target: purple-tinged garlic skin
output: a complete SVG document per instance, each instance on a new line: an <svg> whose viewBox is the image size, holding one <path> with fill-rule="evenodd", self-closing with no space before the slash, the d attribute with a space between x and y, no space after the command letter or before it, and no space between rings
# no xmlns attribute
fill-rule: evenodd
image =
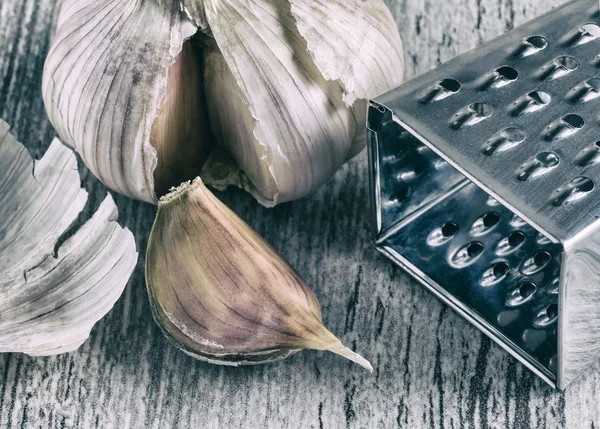
<svg viewBox="0 0 600 429"><path fill-rule="evenodd" d="M150 237L146 258L146 281L155 318L165 334L180 348L194 357L214 363L231 365L254 364L282 359L303 348L332 351L354 361L371 370L371 366L365 359L346 348L322 323L319 305L313 292L295 270L263 239L232 211L217 199L198 178L191 183L185 183L159 201L158 213Z"/></svg>

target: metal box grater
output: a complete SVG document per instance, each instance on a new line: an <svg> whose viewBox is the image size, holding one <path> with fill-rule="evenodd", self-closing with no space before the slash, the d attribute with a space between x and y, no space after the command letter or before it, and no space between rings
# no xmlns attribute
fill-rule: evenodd
<svg viewBox="0 0 600 429"><path fill-rule="evenodd" d="M368 115L372 199L377 248L555 388L563 388L600 357L600 139L600 17L598 0L576 0L568 3L409 82L371 102Z"/></svg>

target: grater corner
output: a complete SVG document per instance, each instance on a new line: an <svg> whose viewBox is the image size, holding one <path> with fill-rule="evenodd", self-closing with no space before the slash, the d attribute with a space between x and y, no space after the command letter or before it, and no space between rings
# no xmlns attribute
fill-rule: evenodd
<svg viewBox="0 0 600 429"><path fill-rule="evenodd" d="M600 20L598 0L573 0L385 94L370 103L368 117L371 194L377 248L555 388L563 388L600 357L600 167Z"/></svg>

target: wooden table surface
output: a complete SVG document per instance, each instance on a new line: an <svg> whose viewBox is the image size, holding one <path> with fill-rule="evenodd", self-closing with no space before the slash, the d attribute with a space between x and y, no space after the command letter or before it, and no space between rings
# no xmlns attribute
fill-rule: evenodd
<svg viewBox="0 0 600 429"><path fill-rule="evenodd" d="M304 351L282 362L265 366L238 368L219 367L196 361L170 345L153 322L144 285L143 256L124 294L109 315L96 325L89 340L76 352L56 357L34 358L18 354L0 354L0 427L163 428L176 427L227 428L600 428L600 369L592 368L563 393L553 391L514 359L375 251L370 238L366 152L345 166L328 184L309 198L267 210L238 190L218 195L281 252L313 287L321 303L326 325L346 343L370 359L375 368L373 375L330 353ZM543 0L387 0L404 40L407 78L418 75L550 9L556 2ZM55 135L43 108L40 85L44 59L48 49L59 2L53 0L0 0L0 114L35 157L40 157ZM139 249L143 254L155 212L155 207L116 196L122 224L134 231ZM90 207L81 219L87 217L107 192L103 185L82 168L85 187L90 191Z"/></svg>

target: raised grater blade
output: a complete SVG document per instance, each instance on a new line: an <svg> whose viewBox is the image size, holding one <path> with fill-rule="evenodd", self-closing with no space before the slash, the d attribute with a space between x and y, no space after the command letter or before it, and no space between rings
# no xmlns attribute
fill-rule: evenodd
<svg viewBox="0 0 600 429"><path fill-rule="evenodd" d="M372 198L377 248L554 387L563 388L600 357L600 143L600 19L598 0L576 0L568 3L409 82L371 102L368 119Z"/></svg>

